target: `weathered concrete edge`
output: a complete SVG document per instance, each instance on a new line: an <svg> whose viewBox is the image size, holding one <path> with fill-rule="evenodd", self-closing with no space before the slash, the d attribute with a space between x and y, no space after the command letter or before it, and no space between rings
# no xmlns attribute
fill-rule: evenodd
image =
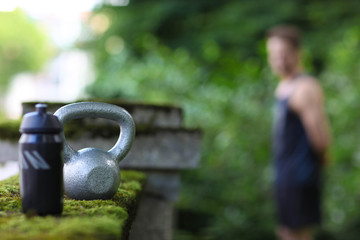
<svg viewBox="0 0 360 240"><path fill-rule="evenodd" d="M10 161L18 161L18 144L19 143L6 140L0 140L0 163Z"/></svg>
<svg viewBox="0 0 360 240"><path fill-rule="evenodd" d="M145 108L154 108L161 109L166 111L170 110L175 109L181 112L182 114L182 108L178 106L169 104L151 104L142 102L138 102L130 101L119 99L102 99L90 98L88 99L82 99L75 101L71 102L72 103L85 102L103 102L120 106L126 108L140 107ZM50 106L60 107L65 105L70 104L70 102L46 102L42 101L41 103L44 103ZM40 102L38 102L30 101L28 102L24 102L23 101L22 106L29 106L27 107L36 106L34 105ZM23 113L29 112L30 111L26 111L26 107L24 111L23 109Z"/></svg>
<svg viewBox="0 0 360 240"><path fill-rule="evenodd" d="M183 112L182 108L176 106L164 105L160 105L140 103L128 102L116 100L103 100L84 100L87 102L100 102L107 103L119 106L123 108L129 112L132 116L136 124L145 125L156 127L181 127L183 118ZM45 102L48 106L48 112L53 113L59 108L68 104L63 102ZM22 103L23 114L33 111L35 106L36 102L26 102ZM85 102L83 101L77 101L74 103Z"/></svg>
<svg viewBox="0 0 360 240"><path fill-rule="evenodd" d="M138 135L135 139L134 143L128 155L120 163L121 168L141 170L147 169L152 170L176 170L196 168L199 165L201 152L201 144L202 132L195 130L174 130L165 129L157 131L151 132L142 135ZM80 139L74 140L69 140L69 144L76 149L80 149L86 147L97 147L106 150L111 148L118 138L111 138L107 139L101 138L91 138L87 136L84 136ZM11 161L18 161L18 143L4 140L0 140L0 162Z"/></svg>

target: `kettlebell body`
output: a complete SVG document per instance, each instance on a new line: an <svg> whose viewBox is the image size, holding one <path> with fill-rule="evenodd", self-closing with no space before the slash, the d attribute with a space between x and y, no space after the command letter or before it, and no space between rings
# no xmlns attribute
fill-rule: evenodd
<svg viewBox="0 0 360 240"><path fill-rule="evenodd" d="M114 147L107 151L95 148L86 148L76 151L69 146L65 138L64 134L62 135L64 143L64 186L65 192L70 198L82 200L103 199L109 199L115 194L120 184L121 177L120 174L119 163L126 155L130 149L135 136L135 125L133 120L129 113L122 108L111 104L92 102L84 102L71 104L65 106L56 111L54 115L58 117L63 126L70 120L82 118L104 118L116 121L120 127L120 135L118 140Z"/></svg>

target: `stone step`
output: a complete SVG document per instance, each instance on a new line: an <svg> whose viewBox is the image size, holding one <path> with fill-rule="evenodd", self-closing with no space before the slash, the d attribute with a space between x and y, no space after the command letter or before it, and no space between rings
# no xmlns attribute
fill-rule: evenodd
<svg viewBox="0 0 360 240"><path fill-rule="evenodd" d="M151 132L143 133L138 133L131 149L127 156L120 162L120 168L159 170L176 170L194 168L198 166L200 160L201 146L201 132L197 130L184 130L158 129ZM73 149L77 150L88 147L96 147L104 150L108 150L117 142L117 136L106 138L100 136L94 137L85 134L75 139L69 139L68 142ZM18 143L4 140L0 140L0 162L11 161L18 161Z"/></svg>
<svg viewBox="0 0 360 240"><path fill-rule="evenodd" d="M198 166L200 160L201 146L201 132L197 130L188 130L184 129L180 130L168 129L157 129L155 131L144 133L138 133L135 138L132 148L126 157L120 162L120 167L124 168L139 169L147 169L151 170L155 169L174 170L194 168ZM94 147L106 150L110 149L117 142L117 137L106 138L98 137L90 137L85 134L80 138L69 140L69 144L76 150L87 147Z"/></svg>
<svg viewBox="0 0 360 240"><path fill-rule="evenodd" d="M138 103L133 103L122 101L113 101L98 101L100 102L104 102L116 105L121 107L128 111L132 116L134 120L136 125L143 126L159 127L172 128L181 127L182 123L183 115L182 109L178 107L166 105L158 105ZM48 111L53 114L57 109L69 103L53 102L45 102L48 106ZM23 114L34 111L36 102L23 102L22 105L22 112Z"/></svg>
<svg viewBox="0 0 360 240"><path fill-rule="evenodd" d="M10 161L18 161L18 151L19 151L18 147L18 143L13 141L4 140L0 139L0 163L2 163Z"/></svg>
<svg viewBox="0 0 360 240"><path fill-rule="evenodd" d="M13 161L7 161L9 162L1 163L0 166L0 181L10 177L11 176L15 175L19 173L19 166L17 162Z"/></svg>
<svg viewBox="0 0 360 240"><path fill-rule="evenodd" d="M136 136L131 150L119 165L123 168L156 170L176 170L194 168L198 166L200 160L201 146L201 131L194 129L186 129L181 126L182 110L176 107L147 105L148 104L121 103L117 104L128 110L135 120L136 124ZM76 150L88 147L95 147L105 150L109 150L116 142L119 136L120 130L116 122L104 119L80 119L69 121L65 126L65 136L71 146ZM16 161L18 158L18 146L17 142L20 135L17 127L12 126L11 129L5 128L12 133L14 139L0 139L0 162L9 161ZM23 113L34 111L35 102L23 103ZM47 103L49 108L49 112L54 112L65 103Z"/></svg>

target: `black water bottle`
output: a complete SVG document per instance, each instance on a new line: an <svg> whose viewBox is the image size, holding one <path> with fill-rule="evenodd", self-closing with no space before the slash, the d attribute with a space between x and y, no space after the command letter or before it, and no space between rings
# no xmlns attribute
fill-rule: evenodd
<svg viewBox="0 0 360 240"><path fill-rule="evenodd" d="M22 211L26 213L30 212L39 215L60 215L62 211L63 207L63 144L61 136L62 126L57 117L46 112L47 104L36 104L36 112L26 113L20 127L21 137L19 141L20 145L19 159L20 171L20 188L22 203Z"/></svg>

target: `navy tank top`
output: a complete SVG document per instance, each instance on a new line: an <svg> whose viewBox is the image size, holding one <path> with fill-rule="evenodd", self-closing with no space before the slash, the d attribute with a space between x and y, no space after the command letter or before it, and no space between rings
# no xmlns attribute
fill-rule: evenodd
<svg viewBox="0 0 360 240"><path fill-rule="evenodd" d="M297 113L290 109L288 102L289 102L289 98L285 98L277 101L275 116L273 140L273 146L275 165L275 184L279 187L299 186L300 187L315 185L319 184L320 176L320 161L311 146L303 125Z"/></svg>

